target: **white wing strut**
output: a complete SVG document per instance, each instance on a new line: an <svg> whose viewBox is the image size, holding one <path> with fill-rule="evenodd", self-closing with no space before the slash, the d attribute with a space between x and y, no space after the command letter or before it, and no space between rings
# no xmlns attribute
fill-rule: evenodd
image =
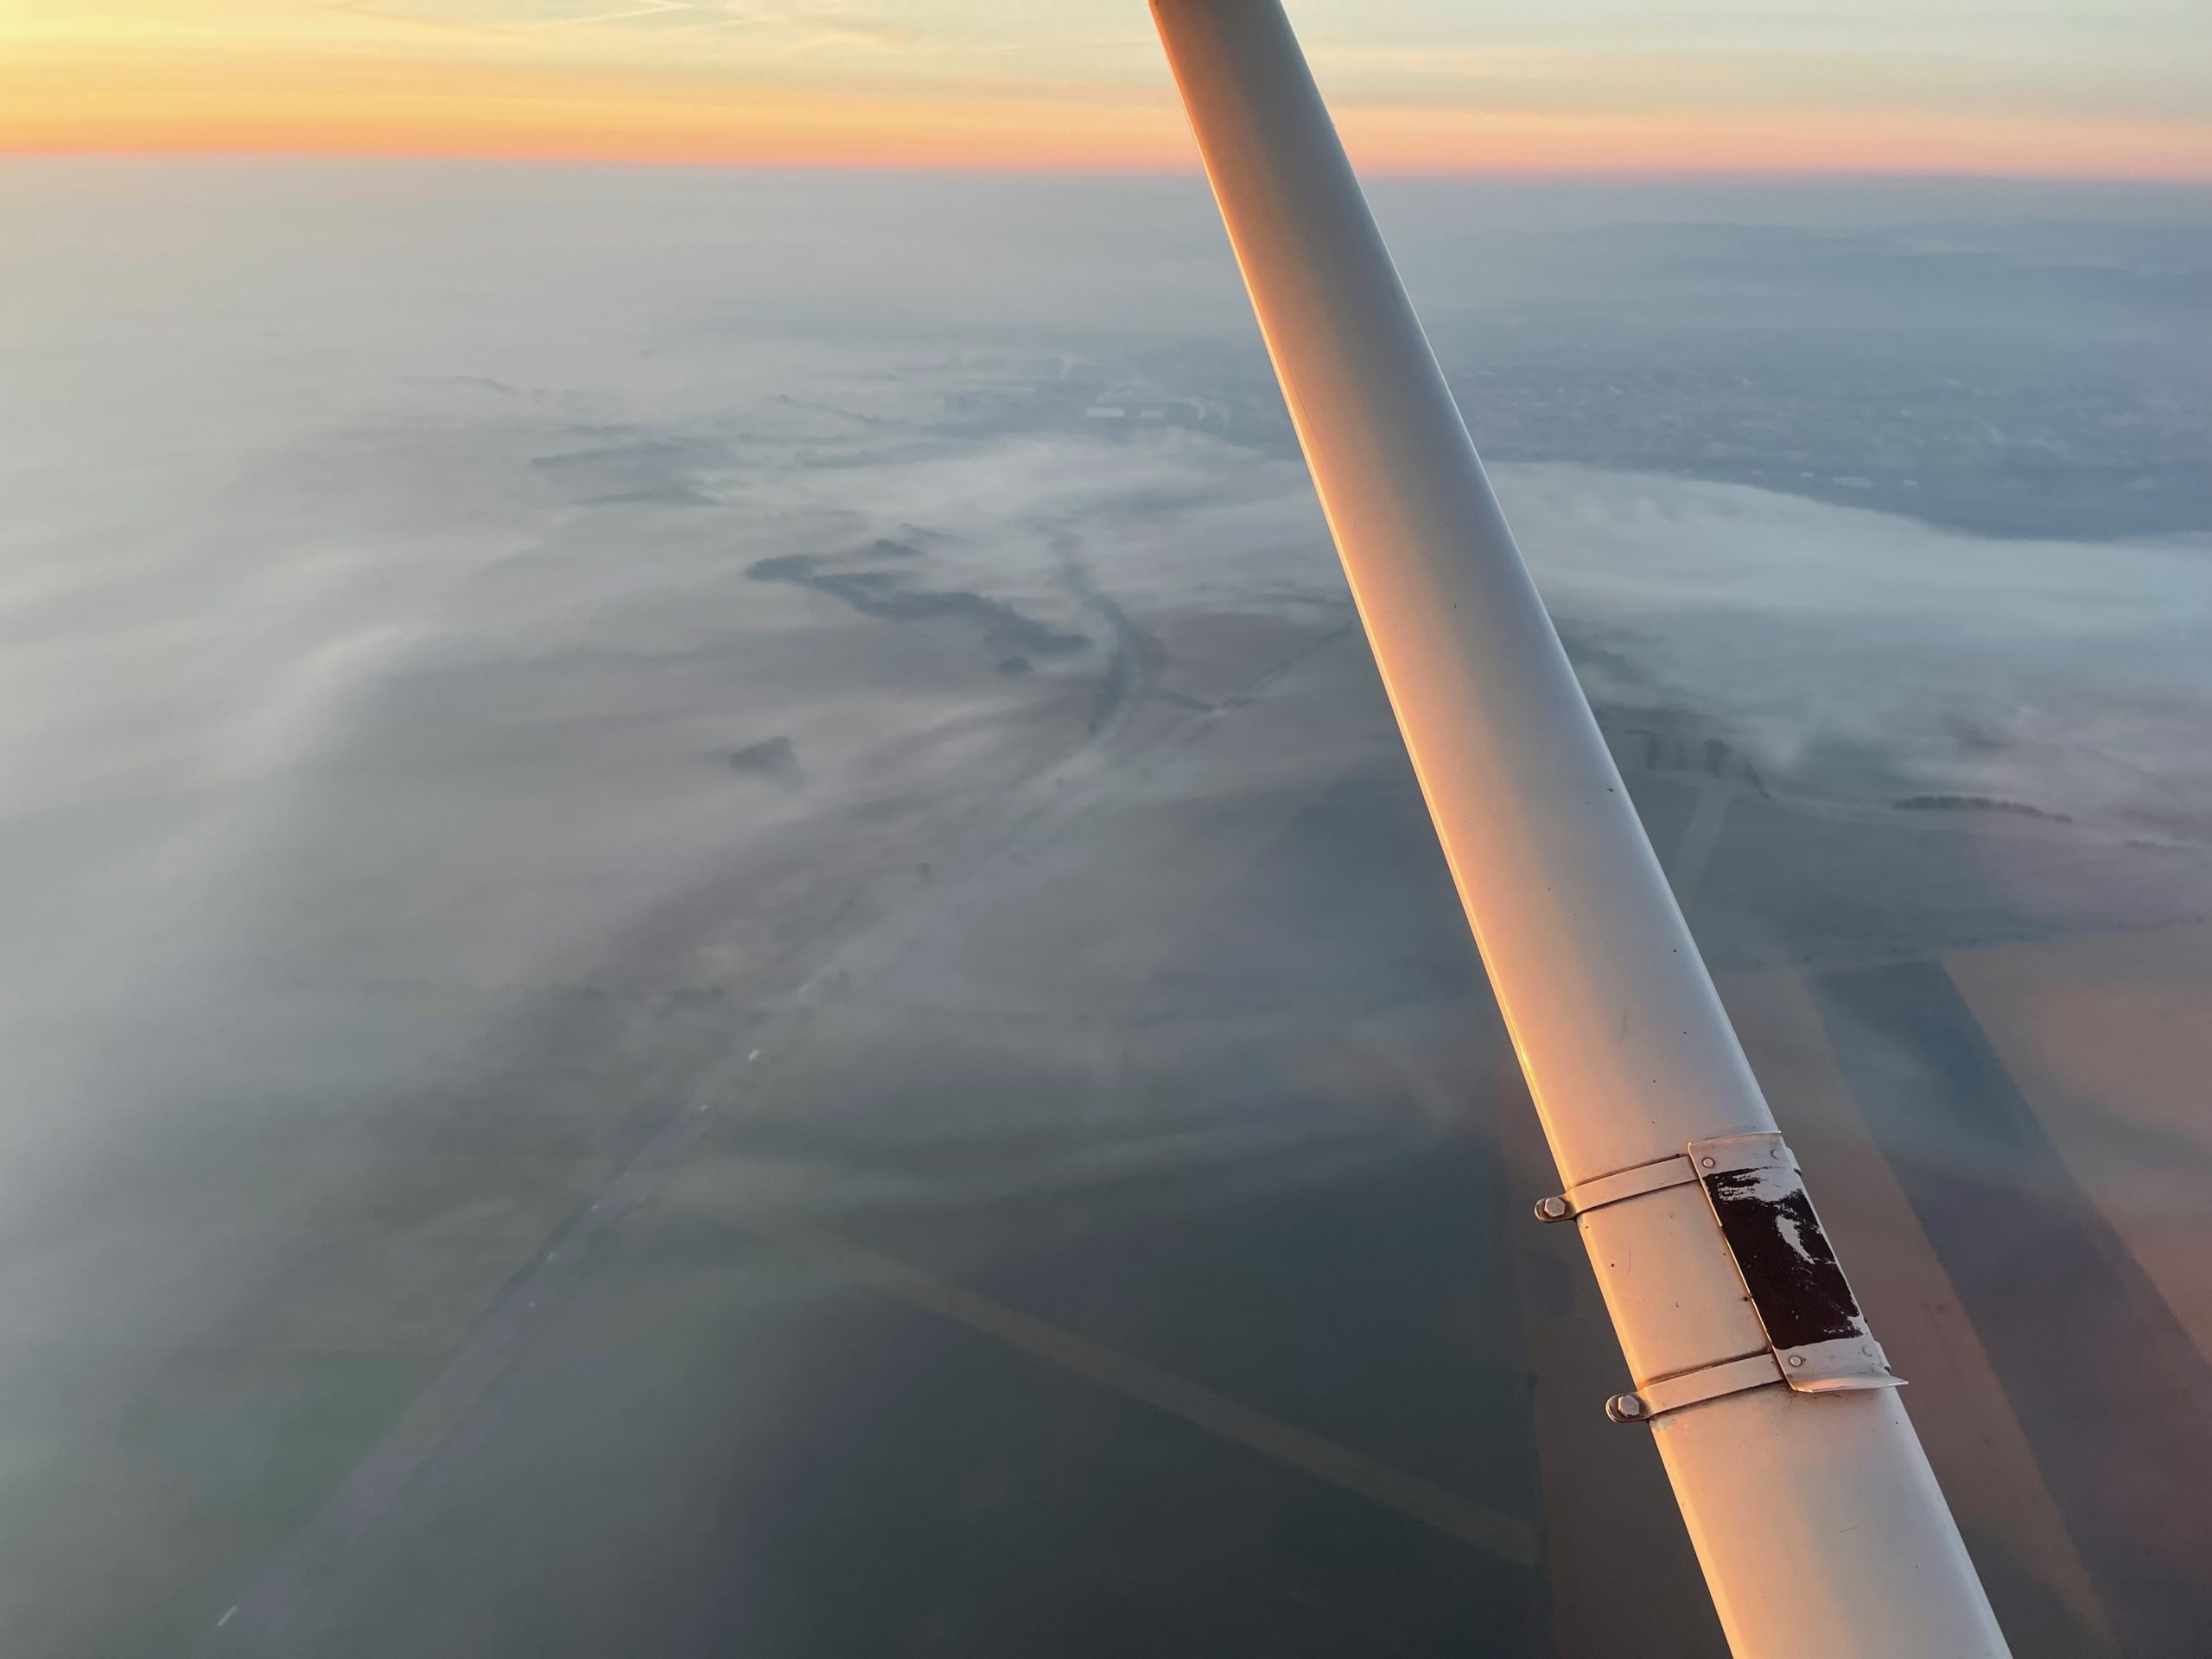
<svg viewBox="0 0 2212 1659"><path fill-rule="evenodd" d="M1645 1420L1659 1447L1728 1639L1739 1659L1866 1659L1872 1656L2002 1656L2006 1645L1879 1352L1828 1257L1842 1311L1796 1267L1827 1254L1788 1154L1523 563L1277 0L1152 0L1154 12L1315 484L1453 876L1567 1190L1541 1212L1578 1222L1637 1388L1614 1402L1617 1418ZM1808 1227L1814 1249L1777 1262L1768 1247Z"/></svg>

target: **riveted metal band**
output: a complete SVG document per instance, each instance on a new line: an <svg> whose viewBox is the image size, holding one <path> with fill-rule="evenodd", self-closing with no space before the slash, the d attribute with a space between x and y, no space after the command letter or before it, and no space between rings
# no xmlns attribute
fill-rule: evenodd
<svg viewBox="0 0 2212 1659"><path fill-rule="evenodd" d="M1607 1415L1616 1422L1644 1421L1672 1411L1749 1389L1782 1383L1786 1379L1773 1352L1763 1351L1646 1383L1635 1392L1614 1396L1606 1402Z"/></svg>
<svg viewBox="0 0 2212 1659"><path fill-rule="evenodd" d="M1568 1188L1565 1192L1541 1199L1534 1209L1538 1221L1558 1223L1605 1205L1697 1181L1700 1173L1686 1154L1677 1155L1599 1177Z"/></svg>

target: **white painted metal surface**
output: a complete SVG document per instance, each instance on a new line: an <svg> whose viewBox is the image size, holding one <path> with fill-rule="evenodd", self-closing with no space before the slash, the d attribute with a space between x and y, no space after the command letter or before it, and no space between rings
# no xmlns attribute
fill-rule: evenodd
<svg viewBox="0 0 2212 1659"><path fill-rule="evenodd" d="M1680 1153L1693 1141L1773 1129L1773 1122L1516 548L1277 0L1153 0L1153 9L1319 495L1429 808L1567 1186ZM2007 1649L1895 1389L1812 1396L1776 1386L1726 1395L1634 1427L1608 1427L1592 1400L1592 1433L1650 1433L1657 1442L1733 1651L1747 1659L2000 1656ZM1699 1185L1666 1188L1576 1217L1637 1386L1763 1351L1765 1339Z"/></svg>

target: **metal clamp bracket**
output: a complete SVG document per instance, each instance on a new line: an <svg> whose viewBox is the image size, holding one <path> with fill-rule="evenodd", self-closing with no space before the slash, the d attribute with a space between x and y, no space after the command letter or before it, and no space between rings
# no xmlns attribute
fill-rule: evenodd
<svg viewBox="0 0 2212 1659"><path fill-rule="evenodd" d="M1656 1380L1631 1393L1613 1396L1605 1402L1606 1414L1615 1422L1647 1421L1663 1414L1752 1389L1785 1383L1795 1392L1812 1394L1904 1386L1905 1380L1889 1372L1884 1350L1871 1339L1866 1343L1841 1340L1780 1351L1770 1350Z"/></svg>
<svg viewBox="0 0 2212 1659"><path fill-rule="evenodd" d="M1676 1155L1593 1179L1567 1189L1564 1193L1540 1199L1534 1210L1538 1220L1548 1224L1563 1221L1602 1206L1690 1183L1699 1179L1697 1171L1685 1154Z"/></svg>
<svg viewBox="0 0 2212 1659"><path fill-rule="evenodd" d="M1553 1223L1616 1202L1694 1182L1700 1185L1769 1345L1765 1352L1731 1358L1651 1382L1607 1402L1607 1413L1615 1421L1640 1421L1744 1390L1780 1383L1802 1394L1903 1386L1871 1332L1813 1208L1796 1160L1779 1134L1766 1131L1694 1141L1681 1154L1586 1182L1536 1205L1538 1218Z"/></svg>
<svg viewBox="0 0 2212 1659"><path fill-rule="evenodd" d="M1670 1411L1745 1390L1776 1384L1784 1380L1772 1351L1763 1351L1648 1383L1640 1391L1616 1395L1605 1402L1606 1415L1615 1422L1643 1421Z"/></svg>

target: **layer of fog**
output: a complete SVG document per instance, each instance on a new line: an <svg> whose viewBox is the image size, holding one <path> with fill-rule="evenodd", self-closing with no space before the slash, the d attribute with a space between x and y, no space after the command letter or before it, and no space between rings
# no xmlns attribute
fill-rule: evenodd
<svg viewBox="0 0 2212 1659"><path fill-rule="evenodd" d="M753 837L893 786L919 748L941 777L975 760L1006 687L979 653L970 696L906 683L874 651L899 626L746 573L766 556L832 556L921 531L932 544L931 578L1073 636L1086 626L1063 580L1072 545L1090 582L1138 615L1344 602L1298 469L1202 439L1135 445L1021 438L788 474L751 474L723 454L682 452L702 505L578 505L540 464L574 435L493 421L309 445L296 480L271 476L92 559L48 523L13 528L6 603L7 961L13 1100L57 1103L150 1042L168 1051L154 1071L298 1065L327 1084L391 1063L391 1030L341 1018L276 1054L238 1046L270 1001L346 996L347 986L423 984L403 1049L462 1020L473 996L586 972L594 944ZM1782 788L1879 800L1924 791L2003 798L2094 825L2195 836L2212 823L2212 767L2200 745L2212 708L2201 644L2212 627L2212 545L1999 543L1741 487L1548 467L1500 468L1499 488L1601 707L1681 715L1727 734ZM734 787L726 755L778 738L792 743L804 791ZM1102 671L1095 652L1037 669L1077 678Z"/></svg>
<svg viewBox="0 0 2212 1659"><path fill-rule="evenodd" d="M952 421L963 387L1005 379L1009 353L1060 365L1133 351L1261 369L1234 270L1198 183L866 180L510 169L50 163L0 172L0 1142L20 1186L45 1181L43 1155L107 1146L129 1123L264 1104L330 1110L474 1046L515 997L699 944L657 918L693 884L759 845L816 849L811 881L834 891L859 803L988 792L1082 727L1038 712L1105 674L1109 642L1090 592L1142 621L1189 608L1340 615L1345 599L1297 461L1269 446L1166 431L1125 442ZM1725 730L1784 787L1882 801L1916 792L1988 797L2130 833L2202 833L2209 562L2202 541L1998 542L1728 484L1522 464L1497 469L1509 509L1599 702ZM1733 316L1911 325L1932 352L1979 297L2142 361L2141 334L2202 286L2202 226L2165 198L1917 190L1806 196L1506 188L1380 194L1410 277L1445 339L1525 321L1602 331L1628 315L1695 332ZM946 641L860 612L817 586L748 577L763 559L859 559L880 539L925 547L928 587L1088 644L1020 674L983 628ZM748 772L730 758L783 742L791 762Z"/></svg>
<svg viewBox="0 0 2212 1659"><path fill-rule="evenodd" d="M1838 795L1955 794L2006 800L2103 827L2201 840L2212 834L2212 762L2196 737L2212 715L2212 678L2202 645L2212 629L2212 536L2096 544L1974 538L1908 519L1734 486L1599 474L1573 466L1501 467L1498 486L1565 632L1586 647L1581 671L1601 707L1689 711L1722 728L1775 777L1807 793Z"/></svg>

